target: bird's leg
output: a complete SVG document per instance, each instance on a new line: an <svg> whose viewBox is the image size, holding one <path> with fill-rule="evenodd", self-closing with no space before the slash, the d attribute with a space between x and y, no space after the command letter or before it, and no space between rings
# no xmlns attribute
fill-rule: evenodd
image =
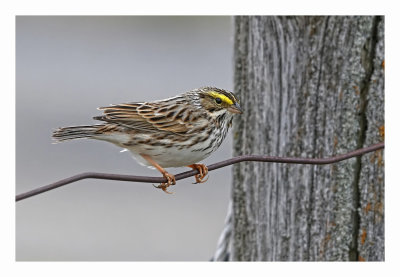
<svg viewBox="0 0 400 277"><path fill-rule="evenodd" d="M167 188L171 185L175 185L176 182L175 177L175 176L169 173L162 167L158 164L149 156L145 154L139 154L146 160L159 171L160 171L163 176L167 179L167 183L162 183L159 185L154 187L161 189L165 192L171 194L172 192L167 191Z"/></svg>
<svg viewBox="0 0 400 277"><path fill-rule="evenodd" d="M198 172L200 173L195 175L196 183L203 183L207 181L208 180L208 176L206 180L203 180L208 173L208 168L203 164L192 164L187 166L195 170L196 170L200 171Z"/></svg>

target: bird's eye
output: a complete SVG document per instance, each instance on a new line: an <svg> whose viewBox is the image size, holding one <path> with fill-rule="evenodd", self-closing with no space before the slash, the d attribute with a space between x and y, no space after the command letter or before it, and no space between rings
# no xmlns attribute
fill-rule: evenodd
<svg viewBox="0 0 400 277"><path fill-rule="evenodd" d="M215 98L215 100L217 104L221 104L222 102L221 98Z"/></svg>

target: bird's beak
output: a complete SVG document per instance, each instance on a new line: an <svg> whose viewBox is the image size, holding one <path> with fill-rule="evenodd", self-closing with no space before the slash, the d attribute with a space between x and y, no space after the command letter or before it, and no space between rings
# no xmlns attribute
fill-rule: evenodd
<svg viewBox="0 0 400 277"><path fill-rule="evenodd" d="M237 103L235 103L233 104L227 108L228 111L232 113L242 114L243 112L239 104Z"/></svg>

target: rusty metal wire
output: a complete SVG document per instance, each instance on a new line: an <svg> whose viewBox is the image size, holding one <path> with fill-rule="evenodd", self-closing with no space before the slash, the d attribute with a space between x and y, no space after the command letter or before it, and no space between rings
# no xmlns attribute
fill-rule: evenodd
<svg viewBox="0 0 400 277"><path fill-rule="evenodd" d="M260 162L285 163L296 164L302 164L323 165L335 163L371 152L379 150L384 148L384 142L372 145L371 145L371 146L349 152L345 154L335 156L326 158L307 158L285 157L279 157L259 155L245 155L236 157L207 166L209 171L215 170L224 167L237 163L253 161ZM124 181L148 183L160 183L167 182L166 178L162 177L155 177L139 176L116 174L90 172L86 172L69 177L48 185L20 194L16 196L16 201L19 201L74 182L84 179L92 178L93 179L103 179L120 181ZM181 180L198 174L198 170L191 170L175 175L176 181Z"/></svg>

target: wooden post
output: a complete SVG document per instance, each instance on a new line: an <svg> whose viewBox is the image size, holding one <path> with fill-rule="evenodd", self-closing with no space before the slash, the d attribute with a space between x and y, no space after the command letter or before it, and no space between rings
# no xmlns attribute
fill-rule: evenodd
<svg viewBox="0 0 400 277"><path fill-rule="evenodd" d="M302 157L324 157L340 154L384 141L384 18L379 16L335 17L255 17L241 16L235 18L235 91L241 100L244 114L234 120L234 155L255 154ZM384 261L384 153L382 150L332 165L315 166L303 165L259 163L250 162L238 164L233 167L232 211L215 260L227 259L244 261L351 260Z"/></svg>

